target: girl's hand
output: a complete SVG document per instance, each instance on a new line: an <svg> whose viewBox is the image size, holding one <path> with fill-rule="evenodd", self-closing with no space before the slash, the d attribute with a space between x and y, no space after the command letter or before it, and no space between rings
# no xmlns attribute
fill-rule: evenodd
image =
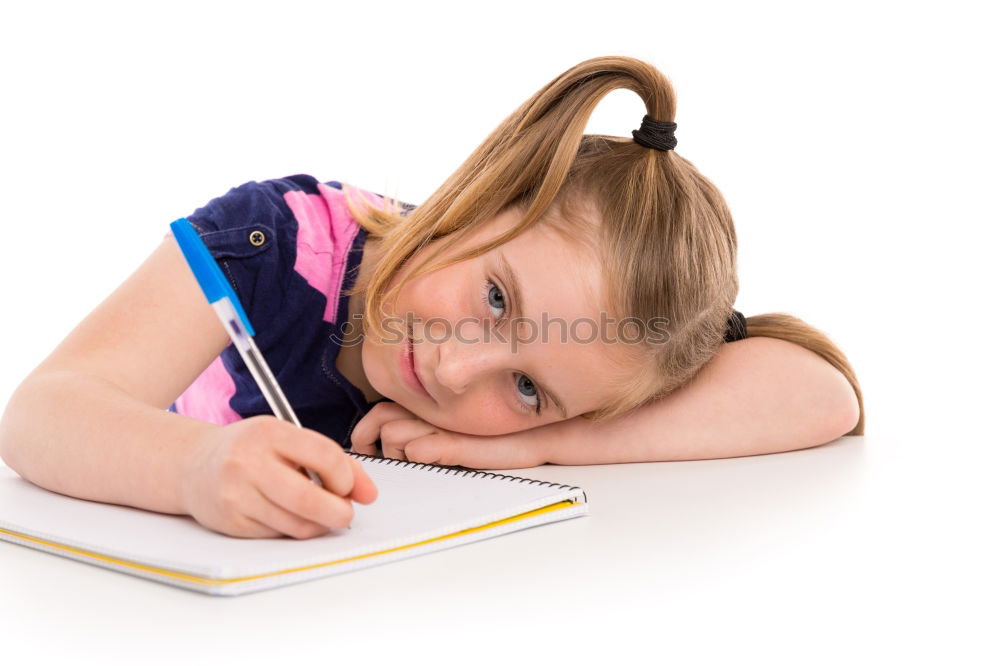
<svg viewBox="0 0 1000 666"><path fill-rule="evenodd" d="M381 440L383 457L416 462L451 466L455 465L478 469L511 469L532 467L546 463L536 439L525 432L494 436L479 436L453 432L430 424L394 402L379 402L355 426L351 435L352 451L376 456L376 440Z"/></svg>
<svg viewBox="0 0 1000 666"><path fill-rule="evenodd" d="M304 539L325 534L332 528L346 528L354 516L351 499L367 505L376 499L377 490L357 459L347 455L338 443L318 433L269 416L256 416L215 429L190 458L182 482L181 495L185 510L201 524L213 530L235 537L276 537L285 535ZM316 471L325 487L318 487L300 470L299 466Z"/></svg>

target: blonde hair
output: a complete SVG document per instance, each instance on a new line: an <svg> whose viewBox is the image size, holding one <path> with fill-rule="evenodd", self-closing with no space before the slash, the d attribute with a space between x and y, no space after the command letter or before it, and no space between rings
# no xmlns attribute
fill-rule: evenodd
<svg viewBox="0 0 1000 666"><path fill-rule="evenodd" d="M675 121L675 94L669 80L656 68L632 57L612 56L586 60L553 79L502 122L466 160L424 203L406 212L395 199L385 199L380 207L364 200L355 207L346 184L347 203L358 222L377 240L379 260L368 276L359 276L351 293L365 293L364 334L368 335L373 324L383 336L384 302L396 296L403 283L392 279L414 253L435 240L435 251L410 273L411 278L487 253L538 223L548 224L601 253L607 299L617 317L648 321L667 318L669 343L621 345L631 368L620 380L601 378L616 388L612 402L582 416L595 422L615 417L665 395L689 383L721 346L738 289L736 235L729 210L718 189L678 152L648 149L629 138L583 134L589 117L604 96L623 87L640 95L651 118L664 122ZM823 333L790 314L774 313L747 317L747 336L768 336L794 342L820 355L847 377L861 406L859 421L849 435L863 435L864 415L861 388L844 354ZM430 262L498 215L514 208L524 214L513 228L489 242L434 265Z"/></svg>

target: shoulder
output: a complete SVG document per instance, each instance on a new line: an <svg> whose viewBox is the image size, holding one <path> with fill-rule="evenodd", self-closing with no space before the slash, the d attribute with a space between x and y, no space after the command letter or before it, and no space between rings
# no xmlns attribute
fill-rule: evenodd
<svg viewBox="0 0 1000 666"><path fill-rule="evenodd" d="M216 258L247 258L265 251L272 245L272 239L286 239L294 247L321 254L341 253L347 250L360 228L347 205L344 185L338 181L322 181L309 174L298 174L284 177L243 183L212 199L186 217ZM379 195L352 187L352 200L358 195L377 203Z"/></svg>
<svg viewBox="0 0 1000 666"><path fill-rule="evenodd" d="M332 323L338 310L346 274L359 262L366 234L351 212L348 197L357 209L366 201L381 208L382 195L336 181L321 181L307 173L280 178L246 182L211 200L188 217L212 255L218 260L241 298L249 302L248 315L252 309L258 318L273 318L279 308L289 318L291 303L306 309L315 297L322 300L319 319Z"/></svg>
<svg viewBox="0 0 1000 666"><path fill-rule="evenodd" d="M198 208L187 218L202 236L221 231L245 231L254 226L270 227L272 233L287 229L299 236L300 243L319 251L331 251L334 246L342 248L355 236L359 228L347 202L348 197L357 209L365 200L378 207L382 206L383 197L379 194L337 181L321 181L309 174L298 174L279 178L247 182L235 187Z"/></svg>
<svg viewBox="0 0 1000 666"><path fill-rule="evenodd" d="M189 215L188 219L201 234L228 229L247 222L279 224L289 221L294 214L288 204L290 199L319 195L321 188L340 189L340 184L334 181L329 184L321 183L314 177L306 174L289 176L261 181L249 181L231 188L225 193L212 199Z"/></svg>

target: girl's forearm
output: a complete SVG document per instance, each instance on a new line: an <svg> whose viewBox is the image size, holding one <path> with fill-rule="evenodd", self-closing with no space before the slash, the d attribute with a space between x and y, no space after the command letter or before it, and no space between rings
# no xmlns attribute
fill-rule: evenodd
<svg viewBox="0 0 1000 666"><path fill-rule="evenodd" d="M723 345L719 352L688 385L659 400L604 423L593 423L579 417L538 428L532 436L543 450L546 462L571 465L723 458L779 452L815 446L837 438L850 431L858 421L858 404L854 391L844 376L821 357L798 345L773 338L757 337Z"/></svg>
<svg viewBox="0 0 1000 666"><path fill-rule="evenodd" d="M143 403L111 383L98 377L70 371L53 371L30 377L15 391L0 422L0 451L5 463L31 482L53 491L85 499L127 505L165 513L186 514L179 497L179 484L185 461L207 431L219 426L171 413Z"/></svg>

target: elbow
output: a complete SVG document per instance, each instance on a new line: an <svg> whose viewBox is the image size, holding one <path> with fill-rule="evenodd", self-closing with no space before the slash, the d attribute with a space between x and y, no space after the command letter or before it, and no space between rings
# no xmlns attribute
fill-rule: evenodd
<svg viewBox="0 0 1000 666"><path fill-rule="evenodd" d="M852 388L844 399L844 404L841 409L837 412L839 418L836 437L850 435L858 425L861 418L861 410L859 398Z"/></svg>
<svg viewBox="0 0 1000 666"><path fill-rule="evenodd" d="M15 459L15 445L17 438L14 432L14 428L13 423L16 419L17 405L19 401L19 395L23 388L23 384L14 391L10 397L6 406L0 418L0 462L12 469L17 469Z"/></svg>
<svg viewBox="0 0 1000 666"><path fill-rule="evenodd" d="M826 428L824 433L825 441L831 441L851 433L857 425L861 417L861 409L859 399L851 384L843 374L831 366L834 375L833 384L826 396L823 407L823 411L828 417L824 419Z"/></svg>
<svg viewBox="0 0 1000 666"><path fill-rule="evenodd" d="M37 388L34 373L23 380L12 393L0 417L0 462L23 476L25 450L32 435L31 427L37 418L38 410L32 410L32 406L37 403Z"/></svg>
<svg viewBox="0 0 1000 666"><path fill-rule="evenodd" d="M846 400L846 405L844 408L844 421L842 425L842 434L850 434L857 426L861 418L861 409L859 397L852 388Z"/></svg>

